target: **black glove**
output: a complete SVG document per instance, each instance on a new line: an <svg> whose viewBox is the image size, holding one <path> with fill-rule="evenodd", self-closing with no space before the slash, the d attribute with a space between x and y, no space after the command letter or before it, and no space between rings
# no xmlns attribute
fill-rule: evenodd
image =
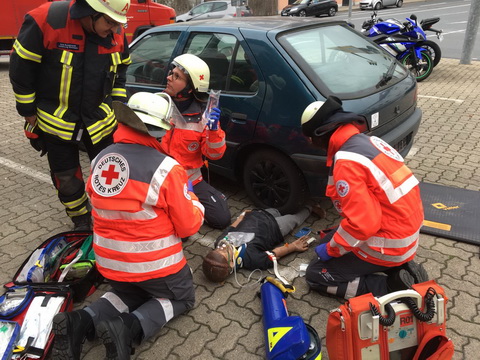
<svg viewBox="0 0 480 360"><path fill-rule="evenodd" d="M40 155L41 157L45 155L47 151L46 145L42 136L42 132L39 129L37 125L33 126L29 123L25 121L24 130L25 134L27 138L28 138L32 147L37 151L41 152Z"/></svg>

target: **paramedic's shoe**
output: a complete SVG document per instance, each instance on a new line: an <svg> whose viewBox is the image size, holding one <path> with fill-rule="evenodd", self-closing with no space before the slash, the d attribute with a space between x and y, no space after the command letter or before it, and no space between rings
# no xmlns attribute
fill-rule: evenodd
<svg viewBox="0 0 480 360"><path fill-rule="evenodd" d="M121 316L114 317L116 318L100 322L96 328L98 336L102 341L105 347L106 353L106 360L130 360L130 355L134 353L133 344L133 338L129 327L125 323Z"/></svg>
<svg viewBox="0 0 480 360"><path fill-rule="evenodd" d="M415 280L413 276L406 270L402 268L395 271L389 272L387 280L387 285L390 292L393 292L403 290L411 289L413 284L415 284Z"/></svg>
<svg viewBox="0 0 480 360"><path fill-rule="evenodd" d="M422 264L419 264L412 260L402 265L402 268L408 271L410 275L412 275L414 279L416 284L424 282L429 280L428 275Z"/></svg>
<svg viewBox="0 0 480 360"><path fill-rule="evenodd" d="M88 213L83 215L77 216L71 218L73 223L74 223L74 227L73 230L76 231L91 231L92 229L92 224L91 215L92 214Z"/></svg>
<svg viewBox="0 0 480 360"><path fill-rule="evenodd" d="M56 314L53 320L52 330L55 335L52 353L52 359L59 360L76 360L80 359L80 355L82 350L82 346L86 338L89 340L93 340L95 336L95 330L92 317L84 310L78 310L71 312L64 312Z"/></svg>

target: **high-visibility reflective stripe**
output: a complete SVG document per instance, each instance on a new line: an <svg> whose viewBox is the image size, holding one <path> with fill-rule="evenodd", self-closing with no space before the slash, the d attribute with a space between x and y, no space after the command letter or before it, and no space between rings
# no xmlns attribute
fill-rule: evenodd
<svg viewBox="0 0 480 360"><path fill-rule="evenodd" d="M53 115L58 117L62 117L68 109L68 105L71 82L73 71L73 67L70 65L73 58L73 53L67 51L63 51L60 61L63 64L60 84L59 103L58 108L54 111Z"/></svg>
<svg viewBox="0 0 480 360"><path fill-rule="evenodd" d="M67 202L62 202L63 205L69 208L74 208L81 205L83 202L87 201L87 196L85 192L80 198L73 201Z"/></svg>
<svg viewBox="0 0 480 360"><path fill-rule="evenodd" d="M129 55L128 57L122 60L122 62L124 65L128 65L132 63L131 57Z"/></svg>
<svg viewBox="0 0 480 360"><path fill-rule="evenodd" d="M328 178L327 186L328 185L334 185L334 180L333 176L329 175Z"/></svg>
<svg viewBox="0 0 480 360"><path fill-rule="evenodd" d="M214 159L222 157L223 154L216 153L212 153L208 151L207 150L207 155L209 158Z"/></svg>
<svg viewBox="0 0 480 360"><path fill-rule="evenodd" d="M192 203L193 205L201 210L202 214L204 214L205 210L203 205L198 201L194 200L192 200Z"/></svg>
<svg viewBox="0 0 480 360"><path fill-rule="evenodd" d="M71 140L75 126L75 124L66 122L61 119L55 117L38 108L37 107L38 124L41 130L50 134L55 135L62 139L67 140Z"/></svg>
<svg viewBox="0 0 480 360"><path fill-rule="evenodd" d="M225 139L220 140L222 141L216 142L211 142L207 140L207 146L213 149L220 148L225 145Z"/></svg>
<svg viewBox="0 0 480 360"><path fill-rule="evenodd" d="M122 64L121 54L118 52L116 52L111 54L112 61L112 65L116 66Z"/></svg>
<svg viewBox="0 0 480 360"><path fill-rule="evenodd" d="M112 109L108 106L109 105L105 103L101 103L99 106L99 108L101 108L106 114L110 114L112 111Z"/></svg>
<svg viewBox="0 0 480 360"><path fill-rule="evenodd" d="M193 182L201 178L202 177L201 170L197 168L195 169L190 169L186 170L188 178L191 182Z"/></svg>
<svg viewBox="0 0 480 360"><path fill-rule="evenodd" d="M117 66L115 65L111 65L109 69L110 72L117 73Z"/></svg>
<svg viewBox="0 0 480 360"><path fill-rule="evenodd" d="M180 238L174 235L170 235L165 237L153 240L131 242L129 241L123 241L111 239L99 236L98 234L94 234L94 243L99 246L103 248L113 250L118 252L131 254L140 253L146 253L166 249L179 243L181 240Z"/></svg>
<svg viewBox="0 0 480 360"><path fill-rule="evenodd" d="M157 298L156 300L159 302L163 309L166 321L167 322L171 320L174 316L174 311L173 306L170 300L165 298Z"/></svg>
<svg viewBox="0 0 480 360"><path fill-rule="evenodd" d="M333 295L337 295L338 287L339 286L328 286L326 290L327 293Z"/></svg>
<svg viewBox="0 0 480 360"><path fill-rule="evenodd" d="M42 56L28 50L21 45L18 40L16 40L13 46L13 47L16 52L21 58L39 63L41 63L42 59Z"/></svg>
<svg viewBox="0 0 480 360"><path fill-rule="evenodd" d="M147 192L145 203L149 205L155 206L157 204L159 196L159 192L166 178L173 167L178 164L174 159L169 157L165 157L165 158L160 164L156 170L153 176Z"/></svg>
<svg viewBox="0 0 480 360"><path fill-rule="evenodd" d="M419 230L412 235L405 238L399 239L391 239L379 237L371 237L366 240L361 240L357 239L349 233L341 226L338 227L337 233L346 241L349 246L357 248L358 244L368 243L369 246L374 247L388 248L392 249L397 248L404 248L410 246L418 238L419 234Z"/></svg>
<svg viewBox="0 0 480 360"><path fill-rule="evenodd" d="M359 249L358 254L365 257L364 253L372 258L391 263L402 263L406 260L415 255L416 251L418 247L418 241L415 246L414 246L405 253L400 255L391 255L383 254L371 249L367 246L361 246L360 251Z"/></svg>
<svg viewBox="0 0 480 360"><path fill-rule="evenodd" d="M358 277L353 280L353 281L348 282L344 298L347 299L354 297L355 297L358 290L359 285L360 281L360 277Z"/></svg>
<svg viewBox="0 0 480 360"><path fill-rule="evenodd" d="M79 210L75 211L69 210L71 209L66 209L67 215L70 217L72 217L84 215L88 213L89 211L87 207L83 207Z"/></svg>
<svg viewBox="0 0 480 360"><path fill-rule="evenodd" d="M390 176L394 182L399 183L403 180L412 175L412 173L410 169L405 165L403 165L393 173Z"/></svg>
<svg viewBox="0 0 480 360"><path fill-rule="evenodd" d="M107 292L101 297L103 298L110 302L120 313L128 313L129 309L127 305L115 294L111 292Z"/></svg>
<svg viewBox="0 0 480 360"><path fill-rule="evenodd" d="M95 144L108 135L112 133L117 123L114 115L113 111L108 114L105 118L98 121L92 125L87 128L91 138L93 144Z"/></svg>
<svg viewBox="0 0 480 360"><path fill-rule="evenodd" d="M134 213L122 211L113 210L95 209L96 213L102 218L112 220L120 220L118 219L127 220L148 220L156 218L157 216L152 206L144 206L143 210Z"/></svg>
<svg viewBox="0 0 480 360"><path fill-rule="evenodd" d="M16 102L24 104L32 103L35 101L36 97L36 92L29 94L20 94L14 93L15 95Z"/></svg>
<svg viewBox="0 0 480 360"><path fill-rule="evenodd" d="M399 186L395 188L392 182L384 172L369 159L362 155L350 152L340 151L335 154L335 163L339 160L350 160L358 163L366 167L374 177L381 188L382 188L390 203L394 203L405 195L415 187L419 182L413 175Z"/></svg>
<svg viewBox="0 0 480 360"><path fill-rule="evenodd" d="M113 88L112 91L111 96L121 97L125 97L127 96L126 91L126 89L122 88Z"/></svg>
<svg viewBox="0 0 480 360"><path fill-rule="evenodd" d="M101 267L115 271L132 274L140 274L157 271L179 263L184 259L183 250L177 253L168 257L149 262L143 262L137 263L131 262L127 263L123 262L102 257L97 254L95 257L97 262Z"/></svg>

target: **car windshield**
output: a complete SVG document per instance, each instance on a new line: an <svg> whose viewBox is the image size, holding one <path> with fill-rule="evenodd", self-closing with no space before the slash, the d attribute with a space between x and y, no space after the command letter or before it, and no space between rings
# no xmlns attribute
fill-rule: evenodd
<svg viewBox="0 0 480 360"><path fill-rule="evenodd" d="M334 93L343 98L356 98L370 94L395 83L406 77L408 73L403 66L392 66L392 62L396 62L395 58L379 47L358 35L347 25L333 25L312 27L298 31L282 33L278 38L279 42L321 93Z"/></svg>

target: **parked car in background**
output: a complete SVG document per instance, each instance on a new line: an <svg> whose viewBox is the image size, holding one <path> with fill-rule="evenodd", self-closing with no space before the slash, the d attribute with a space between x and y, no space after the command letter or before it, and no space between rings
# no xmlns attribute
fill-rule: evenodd
<svg viewBox="0 0 480 360"><path fill-rule="evenodd" d="M295 2L283 8L281 12L281 16L301 16L299 17L314 16L318 17L324 14L330 16L334 16L338 11L338 3L334 0L296 0Z"/></svg>
<svg viewBox="0 0 480 360"><path fill-rule="evenodd" d="M221 126L226 132L227 149L222 159L209 162L210 171L241 182L256 207L275 207L283 213L295 212L307 199L323 197L328 177L325 152L313 147L301 130L301 116L306 106L315 100L325 100L331 93L342 99L345 110L363 114L367 117L369 125L368 134L379 136L396 148L402 155L406 155L411 147L421 120L421 111L417 106L417 83L410 73L393 57L343 21L320 22L315 19L256 17L197 21L166 25L149 30L134 41L130 47L132 63L127 70L127 90L129 94L139 91L161 92L165 87L169 66L174 57L184 53L192 53L206 61L211 70L210 88L220 91Z"/></svg>
<svg viewBox="0 0 480 360"><path fill-rule="evenodd" d="M360 0L360 1L359 5L361 10L371 9L378 10L383 8L387 6L393 6L402 7L403 3L403 0Z"/></svg>
<svg viewBox="0 0 480 360"><path fill-rule="evenodd" d="M248 6L232 6L230 0L226 1L210 1L202 3L194 7L187 13L181 14L176 17L176 21L179 22L208 19L225 18L237 17L239 14L241 17L246 16L251 16L252 12Z"/></svg>

